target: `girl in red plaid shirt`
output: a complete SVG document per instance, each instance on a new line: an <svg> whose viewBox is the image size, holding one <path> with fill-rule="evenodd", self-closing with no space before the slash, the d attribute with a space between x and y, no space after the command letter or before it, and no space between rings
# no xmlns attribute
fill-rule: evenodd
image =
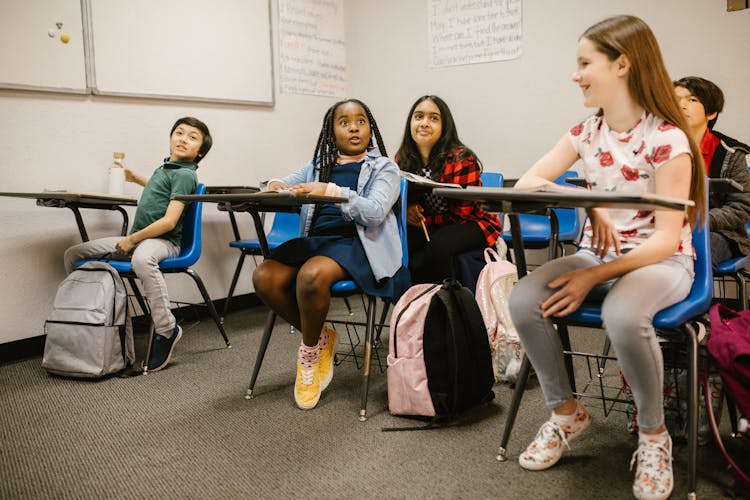
<svg viewBox="0 0 750 500"><path fill-rule="evenodd" d="M410 185L407 219L409 259L414 283L437 283L448 277L456 277L455 257L468 251L494 245L500 234L501 224L497 215L483 211L477 202L450 200L432 195L429 191L419 192ZM403 139L396 156L396 161L401 169L444 183L480 186L481 163L474 153L460 141L452 115L446 103L439 97L432 95L421 96L413 105L407 118Z"/></svg>

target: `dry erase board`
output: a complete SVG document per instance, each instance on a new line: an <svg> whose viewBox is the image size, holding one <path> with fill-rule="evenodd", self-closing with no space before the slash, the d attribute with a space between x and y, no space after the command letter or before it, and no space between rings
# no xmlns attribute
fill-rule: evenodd
<svg viewBox="0 0 750 500"><path fill-rule="evenodd" d="M0 88L11 88L27 90L44 90L60 92L88 93L86 74L84 39L84 5L86 0L0 0Z"/></svg>
<svg viewBox="0 0 750 500"><path fill-rule="evenodd" d="M94 94L136 96L273 105L274 99L270 20L270 0L135 0L87 0L89 10L91 87Z"/></svg>

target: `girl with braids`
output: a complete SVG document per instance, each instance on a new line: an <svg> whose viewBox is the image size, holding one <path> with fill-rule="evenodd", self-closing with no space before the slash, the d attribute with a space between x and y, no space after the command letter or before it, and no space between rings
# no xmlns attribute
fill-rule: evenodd
<svg viewBox="0 0 750 500"><path fill-rule="evenodd" d="M509 302L511 316L527 354L535 370L552 415L518 459L522 468L543 471L555 464L572 441L588 427L592 419L580 402L573 398L564 362L561 342L551 319L573 313L596 286L609 282L611 287L602 300L601 316L624 375L632 388L640 424L638 445L630 465L636 465L633 495L640 499L666 499L673 490L672 443L663 419L663 358L652 322L655 313L686 298L694 278L691 227L705 208L705 176L701 152L690 137L654 35L645 22L633 16L615 16L589 27L578 40L577 67L571 78L582 89L584 106L599 108L597 113L571 128L516 184L520 189L549 184L580 158L589 189L600 191L633 191L694 200L696 206L687 212L597 208L589 210L580 250L576 254L550 261L520 280L513 290Z"/></svg>
<svg viewBox="0 0 750 500"><path fill-rule="evenodd" d="M410 193L407 216L408 225L407 229L410 266L415 283L438 283L447 277L456 277L455 257L468 251L494 245L500 233L501 225L497 215L484 212L478 202L449 200L426 193ZM419 98L413 105L408 115L401 145L396 156L396 161L402 170L424 176L440 182L480 186L481 164L475 154L460 141L452 115L446 103L438 96L426 95ZM427 233L422 228L424 223Z"/></svg>
<svg viewBox="0 0 750 500"><path fill-rule="evenodd" d="M296 172L282 179L274 179L267 183L267 190L290 190L294 192L344 197L349 201L339 204L303 205L301 212L301 228L304 236L289 241L276 248L254 271L253 280L256 293L268 306L302 333L302 342L298 352L295 400L300 409L311 409L317 405L321 392L330 384L333 374L336 332L324 326L330 303L330 286L337 281L351 279L368 294L389 298L394 302L410 285L409 271L401 266L402 256L401 243L393 207L399 197L400 179L396 165L385 156L385 148L376 123L368 107L359 100L351 99L334 104L326 113L312 160ZM373 144L373 134L377 141L378 149Z"/></svg>

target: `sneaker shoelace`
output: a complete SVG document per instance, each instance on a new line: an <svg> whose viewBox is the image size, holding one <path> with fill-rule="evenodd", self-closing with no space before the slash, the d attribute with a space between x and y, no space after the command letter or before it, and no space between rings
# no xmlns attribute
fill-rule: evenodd
<svg viewBox="0 0 750 500"><path fill-rule="evenodd" d="M301 371L301 381L302 385L312 385L313 381L314 374L314 370L311 368L305 368L303 367Z"/></svg>
<svg viewBox="0 0 750 500"><path fill-rule="evenodd" d="M546 454L552 449L557 447L557 441L561 442L568 450L570 449L565 431L558 425L551 421L547 421L542 425L537 434L532 445L527 449L527 453L531 453L535 455Z"/></svg>

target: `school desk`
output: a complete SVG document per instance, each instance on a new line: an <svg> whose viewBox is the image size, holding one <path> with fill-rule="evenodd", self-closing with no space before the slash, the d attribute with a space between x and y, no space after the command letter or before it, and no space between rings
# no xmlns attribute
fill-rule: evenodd
<svg viewBox="0 0 750 500"><path fill-rule="evenodd" d="M489 188L469 186L464 189L435 188L433 194L449 198L476 201L480 202L485 210L506 214L510 221L513 247L519 279L526 275L527 271L523 242L518 213L544 213L551 208L591 208L596 207L682 210L694 205L693 201L669 197L663 197L648 193L614 193L579 189L553 188L549 190L530 190L510 188Z"/></svg>
<svg viewBox="0 0 750 500"><path fill-rule="evenodd" d="M66 191L43 191L41 192L0 192L0 196L35 199L38 206L70 209L73 213L83 242L89 240L81 214L79 209L116 210L123 216L121 235L126 236L129 222L128 215L123 206L137 206L137 199L129 196L92 193L82 193Z"/></svg>
<svg viewBox="0 0 750 500"><path fill-rule="evenodd" d="M348 198L303 194L296 194L286 191L280 192L237 192L197 195L188 195L178 196L174 199L181 201L197 201L218 203L221 209L231 212L248 212L252 217L261 248L261 252L264 258L268 255L269 251L262 219L260 214L266 212L290 212L299 211L300 206L306 204L339 203L347 202Z"/></svg>

